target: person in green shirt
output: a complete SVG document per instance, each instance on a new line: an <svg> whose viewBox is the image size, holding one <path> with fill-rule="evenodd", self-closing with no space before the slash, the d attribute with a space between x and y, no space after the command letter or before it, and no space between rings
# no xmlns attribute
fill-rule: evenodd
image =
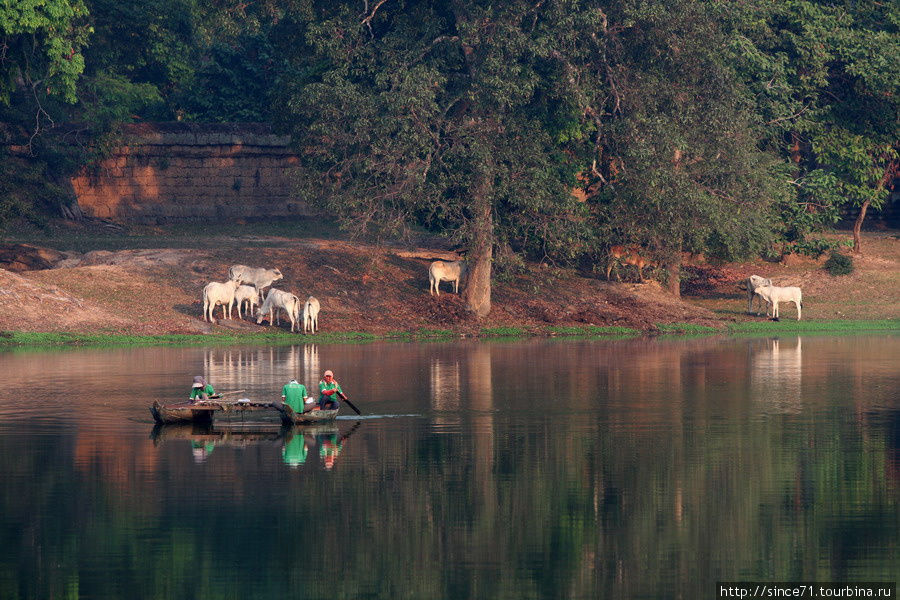
<svg viewBox="0 0 900 600"><path fill-rule="evenodd" d="M209 400L215 393L213 386L207 383L203 376L195 376L193 379L193 383L189 397L190 403L195 403L198 399L204 401Z"/></svg>
<svg viewBox="0 0 900 600"><path fill-rule="evenodd" d="M325 410L336 409L340 407L336 397L343 397L343 391L338 383L334 378L332 370L325 370L323 378L319 383L319 389L320 393L319 400L319 408Z"/></svg>
<svg viewBox="0 0 900 600"><path fill-rule="evenodd" d="M201 463L205 461L215 448L215 443L196 441L192 440L191 445L193 458L196 463Z"/></svg>
<svg viewBox="0 0 900 600"><path fill-rule="evenodd" d="M296 412L301 413L305 411L305 402L308 397L306 387L302 384L298 383L296 379L291 379L289 383L283 386L282 393L282 403L288 405Z"/></svg>
<svg viewBox="0 0 900 600"><path fill-rule="evenodd" d="M306 462L307 458L308 448L305 437L302 433L298 435L291 435L283 447L283 459L284 463L291 467L298 467Z"/></svg>

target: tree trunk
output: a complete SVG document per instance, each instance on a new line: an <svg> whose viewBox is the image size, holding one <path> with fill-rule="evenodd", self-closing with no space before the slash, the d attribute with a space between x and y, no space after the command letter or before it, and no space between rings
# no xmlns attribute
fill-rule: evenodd
<svg viewBox="0 0 900 600"><path fill-rule="evenodd" d="M680 252L674 252L666 262L665 267L667 274L667 280L666 287L671 294L676 298L680 298L680 279L681 261L682 261Z"/></svg>
<svg viewBox="0 0 900 600"><path fill-rule="evenodd" d="M491 309L491 280L493 237L492 206L490 178L490 172L482 174L483 181L475 188L476 195L474 209L473 240L472 247L467 257L468 269L468 277L463 296L468 310L474 313L476 317L481 318L487 316Z"/></svg>
<svg viewBox="0 0 900 600"><path fill-rule="evenodd" d="M859 214L853 226L853 254L861 254L860 233L863 222L870 202L869 200L865 200L861 206Z"/></svg>

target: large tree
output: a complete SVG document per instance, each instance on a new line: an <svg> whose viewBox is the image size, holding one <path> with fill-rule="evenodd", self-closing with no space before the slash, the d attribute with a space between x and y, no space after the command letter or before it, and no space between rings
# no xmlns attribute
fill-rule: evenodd
<svg viewBox="0 0 900 600"><path fill-rule="evenodd" d="M303 36L296 46L295 76L285 89L286 114L307 159L306 197L322 202L355 231L397 232L414 223L452 231L467 249L470 268L465 294L467 308L480 317L490 312L491 269L494 244L500 239L525 245L538 234L560 249L575 245L579 206L569 191L579 164L574 152L565 153L568 126L578 126L580 101L568 66L582 60L599 25L600 14L574 1L493 3L384 0L376 3L324 2L299 15ZM553 227L535 228L555 218Z"/></svg>
<svg viewBox="0 0 900 600"><path fill-rule="evenodd" d="M757 148L758 123L745 89L728 60L727 37L721 28L714 3L686 1L664 3L626 0L607 3L601 66L610 83L603 96L596 98L592 114L597 116L597 167L592 170L598 192L591 200L598 225L612 241L640 244L666 268L668 287L675 296L679 294L682 251L703 251L731 258L762 247L769 239L768 205L786 191L777 175L777 161Z"/></svg>

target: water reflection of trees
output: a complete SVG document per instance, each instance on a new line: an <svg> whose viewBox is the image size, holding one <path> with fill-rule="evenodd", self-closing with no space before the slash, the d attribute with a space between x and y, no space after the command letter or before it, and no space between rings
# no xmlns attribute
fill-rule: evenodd
<svg viewBox="0 0 900 600"><path fill-rule="evenodd" d="M705 340L592 344L534 342L422 349L402 348L392 364L392 383L410 381L409 407L422 400L437 413L418 429L373 422L345 449L334 472L280 468L281 457L260 446L217 454L201 466L186 453L157 455L157 464L143 466L128 484L114 483L91 462L60 472L49 466L68 457L62 444L26 437L20 450L9 436L0 436L2 473L54 473L29 485L27 497L3 496L2 526L18 557L0 559L0 597L61 597L74 580L86 596L110 598L122 591L119 583L96 576L78 558L116 555L116 569L135 585L132 598L161 597L184 585L198 598L292 596L343 598L360 596L510 598L601 597L706 597L716 580L884 580L898 567L898 485L890 476L897 418L885 414L891 380L878 349L862 350L849 340L843 353L804 338L805 360L829 353L828 369L801 364L799 343L765 340L713 344ZM862 420L845 384L858 376L877 384L854 402L868 405ZM766 404L772 388L803 395L790 409ZM89 500L68 507L57 498L73 489ZM276 353L274 380L296 364ZM147 448L123 446L123 454L139 454ZM28 457L13 468L10 457ZM315 540L315 551L297 540Z"/></svg>

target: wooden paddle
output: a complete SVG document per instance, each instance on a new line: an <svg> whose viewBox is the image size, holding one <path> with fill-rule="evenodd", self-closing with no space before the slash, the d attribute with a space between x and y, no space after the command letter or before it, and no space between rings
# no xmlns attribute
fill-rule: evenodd
<svg viewBox="0 0 900 600"><path fill-rule="evenodd" d="M220 392L215 395L220 397L222 396L234 394L241 393L245 392L245 390L236 390L234 391Z"/></svg>
<svg viewBox="0 0 900 600"><path fill-rule="evenodd" d="M338 392L338 394L342 401L343 401L354 410L357 414L357 415L361 415L361 413L359 409L348 399L346 395L341 392Z"/></svg>

